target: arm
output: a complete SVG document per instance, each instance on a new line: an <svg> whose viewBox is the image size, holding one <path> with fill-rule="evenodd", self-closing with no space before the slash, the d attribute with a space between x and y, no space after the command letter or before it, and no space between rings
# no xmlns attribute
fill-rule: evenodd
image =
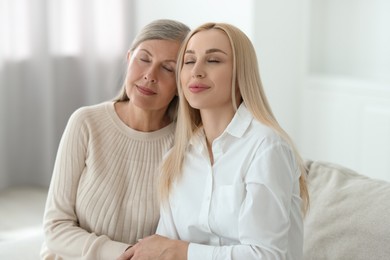
<svg viewBox="0 0 390 260"><path fill-rule="evenodd" d="M172 218L172 215L170 210L169 205L162 205L160 212L160 219L158 227L155 235L145 238L141 240L135 245L124 252L117 260L127 260L160 259L183 260L187 260L188 242L183 241L179 240L178 234Z"/></svg>
<svg viewBox="0 0 390 260"><path fill-rule="evenodd" d="M84 123L85 119L80 111L76 111L71 117L65 130L60 143L57 155L52 178L47 199L43 222L45 234L45 243L50 252L68 259L79 259L83 256L86 259L113 259L119 254L124 251L128 245L110 240L107 236L98 236L79 227L77 215L75 209L76 200L80 177L84 169L86 157L88 152L87 147L89 140L89 131Z"/></svg>

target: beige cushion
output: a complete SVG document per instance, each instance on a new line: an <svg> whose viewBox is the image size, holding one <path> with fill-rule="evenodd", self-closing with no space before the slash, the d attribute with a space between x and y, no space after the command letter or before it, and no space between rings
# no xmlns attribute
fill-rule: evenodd
<svg viewBox="0 0 390 260"><path fill-rule="evenodd" d="M334 260L340 259L344 260L371 259L379 260L383 259L390 260L390 183L365 177L353 171L337 165L325 162L314 162L308 161L308 186L310 197L310 209L305 218L304 260L313 260L327 259Z"/></svg>

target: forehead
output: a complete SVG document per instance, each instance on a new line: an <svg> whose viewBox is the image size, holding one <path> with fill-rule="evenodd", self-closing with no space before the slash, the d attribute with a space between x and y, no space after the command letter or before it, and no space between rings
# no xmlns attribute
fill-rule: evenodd
<svg viewBox="0 0 390 260"><path fill-rule="evenodd" d="M186 50L191 50L197 52L205 52L210 49L219 49L230 55L232 51L231 50L231 46L228 37L225 32L219 29L210 29L195 33L189 40L187 46Z"/></svg>
<svg viewBox="0 0 390 260"><path fill-rule="evenodd" d="M154 57L159 58L166 60L176 60L176 58L180 45L180 43L176 41L170 40L147 40L142 42L141 42L134 51L136 53L140 51L143 51Z"/></svg>

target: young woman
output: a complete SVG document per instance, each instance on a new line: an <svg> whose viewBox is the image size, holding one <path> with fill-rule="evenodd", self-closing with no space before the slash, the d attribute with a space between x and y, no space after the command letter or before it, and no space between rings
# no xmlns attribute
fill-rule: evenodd
<svg viewBox="0 0 390 260"><path fill-rule="evenodd" d="M255 51L250 41L242 31L229 24L207 23L192 31L184 42L178 58L178 86L180 101L177 127L174 146L164 161L160 186L162 202L161 217L156 235L143 239L124 254L119 259L181 259L302 259L303 241L303 215L308 203L308 195L305 180L306 173L303 162L286 132L279 125L272 112L266 97L260 80Z"/></svg>
<svg viewBox="0 0 390 260"><path fill-rule="evenodd" d="M188 27L180 22L169 20L157 20L144 27L135 39L127 55L128 65L122 92L116 100L78 109L70 118L60 143L51 182L44 215L44 223L45 239L41 254L43 259L114 259L139 239L155 233L159 217L159 205L157 199L157 169L165 153L171 147L173 142L177 109L177 93L175 70L178 51L181 43L189 31Z"/></svg>

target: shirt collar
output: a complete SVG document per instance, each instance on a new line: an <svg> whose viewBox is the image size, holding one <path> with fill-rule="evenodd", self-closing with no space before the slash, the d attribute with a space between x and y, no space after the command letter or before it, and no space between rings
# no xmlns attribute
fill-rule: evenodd
<svg viewBox="0 0 390 260"><path fill-rule="evenodd" d="M218 139L223 139L224 136L229 135L238 138L242 137L246 131L249 127L253 119L252 115L246 107L244 103L241 103L234 116L232 120L224 131ZM205 136L203 126L195 131L192 137L189 142L190 146L195 147L201 151L202 151L206 148L205 141Z"/></svg>
<svg viewBox="0 0 390 260"><path fill-rule="evenodd" d="M244 103L241 103L232 120L227 127L224 132L225 134L225 132L229 134L238 138L242 137L245 132L248 128L253 119L252 115L246 107Z"/></svg>

